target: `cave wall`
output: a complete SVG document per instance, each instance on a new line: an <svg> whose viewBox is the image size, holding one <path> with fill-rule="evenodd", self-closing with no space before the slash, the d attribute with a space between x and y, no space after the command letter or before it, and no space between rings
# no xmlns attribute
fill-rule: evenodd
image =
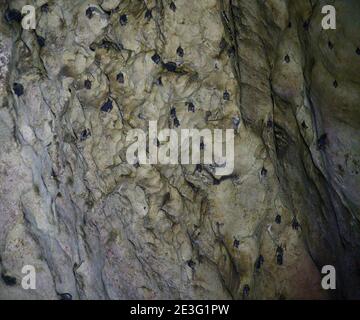
<svg viewBox="0 0 360 320"><path fill-rule="evenodd" d="M89 0L29 1L0 1L1 13L30 3L37 8L37 26L35 31L23 30L18 22L0 19L0 258L0 299L58 299L60 293L70 293L74 299L300 299L359 298L359 244L360 166L359 115L360 55L359 51L360 4L356 1L255 0L147 1L93 0L89 10ZM148 129L149 120L157 120L159 128L235 129L235 167L232 175L223 179L213 175L209 166L181 165L129 165L126 160L126 135L133 128ZM330 264L337 269L337 291L321 290L321 267ZM321 6L332 3L337 9L337 30L322 30ZM21 288L22 268L26 263L36 267L37 290L25 290ZM14 83L22 84L24 94L15 91ZM167 67L168 61L178 64L175 72ZM171 108L176 108L177 126L171 114ZM278 259L279 246L283 252L283 264ZM190 102L195 106L194 112L188 108ZM3 279L16 279L11 284ZM157 64L155 54L162 60Z"/></svg>

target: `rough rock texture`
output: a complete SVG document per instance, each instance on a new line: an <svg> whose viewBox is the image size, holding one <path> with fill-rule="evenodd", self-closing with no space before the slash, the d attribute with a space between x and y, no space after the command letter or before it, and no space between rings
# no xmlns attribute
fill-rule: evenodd
<svg viewBox="0 0 360 320"><path fill-rule="evenodd" d="M360 49L360 1L256 0L143 0L64 0L50 1L0 0L2 14L8 7L19 10L31 2L37 9L37 27L35 31L23 30L18 22L0 21L0 269L0 299L58 299L60 293L69 293L76 299L295 299L360 298L360 193ZM132 127L147 130L149 120L157 120L160 128L175 128L170 112L174 106L181 128L235 128L235 168L232 176L220 180L206 167L198 171L194 165L129 165L126 160L126 135ZM321 290L321 267L330 264L337 269L337 291ZM321 6L333 3L337 10L337 30L321 29ZM37 273L37 290L25 290L21 288L22 267L27 264L35 266ZM22 84L24 93L18 96L13 83ZM176 73L172 71L167 62L177 63ZM188 110L188 102L194 103L195 111ZM283 264L278 264L280 250L283 254ZM3 280L14 276L16 284ZM162 60L156 65L154 53Z"/></svg>

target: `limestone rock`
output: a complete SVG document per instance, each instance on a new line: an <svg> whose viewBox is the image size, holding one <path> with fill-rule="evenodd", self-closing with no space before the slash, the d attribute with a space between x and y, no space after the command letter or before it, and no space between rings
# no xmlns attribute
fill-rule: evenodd
<svg viewBox="0 0 360 320"><path fill-rule="evenodd" d="M323 1L286 0L240 0L162 1L101 0L47 1L32 0L37 14L37 30L23 30L19 22L0 19L0 299L60 299L62 294L70 294L73 299L303 299L360 298L360 232L359 228L360 210L360 57L359 53L360 5L358 0L332 1L338 12L336 30L323 30L321 26ZM157 121L159 128L235 129L235 167L231 176L218 180L206 165L200 170L194 165L131 165L126 161L127 135L133 127L147 131L149 121ZM333 264L337 271L337 291L321 290L321 267ZM21 285L23 265L33 265L36 270L36 290L24 290ZM10 8L21 11L24 0L0 2L1 13ZM14 91L14 83L21 84L23 91L21 96Z"/></svg>

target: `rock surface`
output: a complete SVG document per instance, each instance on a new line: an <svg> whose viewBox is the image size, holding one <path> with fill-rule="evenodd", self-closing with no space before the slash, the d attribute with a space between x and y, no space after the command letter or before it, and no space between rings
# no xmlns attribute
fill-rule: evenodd
<svg viewBox="0 0 360 320"><path fill-rule="evenodd" d="M23 30L19 22L0 20L0 231L0 299L59 299L59 294L68 293L75 299L301 299L360 298L360 193L360 56L359 52L360 4L358 0L332 1L337 10L337 29L324 31L321 26L323 0L230 0L173 1L157 0L132 1L128 0L58 1L33 0L37 15L36 31ZM150 120L157 120L159 128L175 128L170 111L176 109L179 128L233 128L236 118L235 167L232 176L218 181L206 166L200 171L193 165L129 165L126 160L126 135L133 127L146 130ZM337 291L321 290L321 267L330 264L337 269ZM36 290L24 290L21 285L23 265L33 265L36 269ZM26 0L0 1L1 13L10 8L20 11ZM19 95L13 83L22 84L24 92Z"/></svg>

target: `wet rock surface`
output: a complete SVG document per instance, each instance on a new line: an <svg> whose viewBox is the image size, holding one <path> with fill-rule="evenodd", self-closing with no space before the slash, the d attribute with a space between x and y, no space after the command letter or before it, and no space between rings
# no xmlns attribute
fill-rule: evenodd
<svg viewBox="0 0 360 320"><path fill-rule="evenodd" d="M8 12L0 21L0 299L301 299L360 298L360 232L359 228L360 208L360 59L359 54L360 4L357 0L332 1L337 9L337 29L324 31L321 27L323 1L237 0L166 1L92 0L31 1L37 12L37 30L22 30L18 15L25 1L0 1L1 12ZM232 176L216 179L205 165L129 165L126 160L126 135L133 127L147 131L149 120L157 120L159 128L235 129L235 167ZM337 269L337 291L321 290L321 267L330 264ZM23 265L32 265L36 268L37 290L24 290L21 286Z"/></svg>

